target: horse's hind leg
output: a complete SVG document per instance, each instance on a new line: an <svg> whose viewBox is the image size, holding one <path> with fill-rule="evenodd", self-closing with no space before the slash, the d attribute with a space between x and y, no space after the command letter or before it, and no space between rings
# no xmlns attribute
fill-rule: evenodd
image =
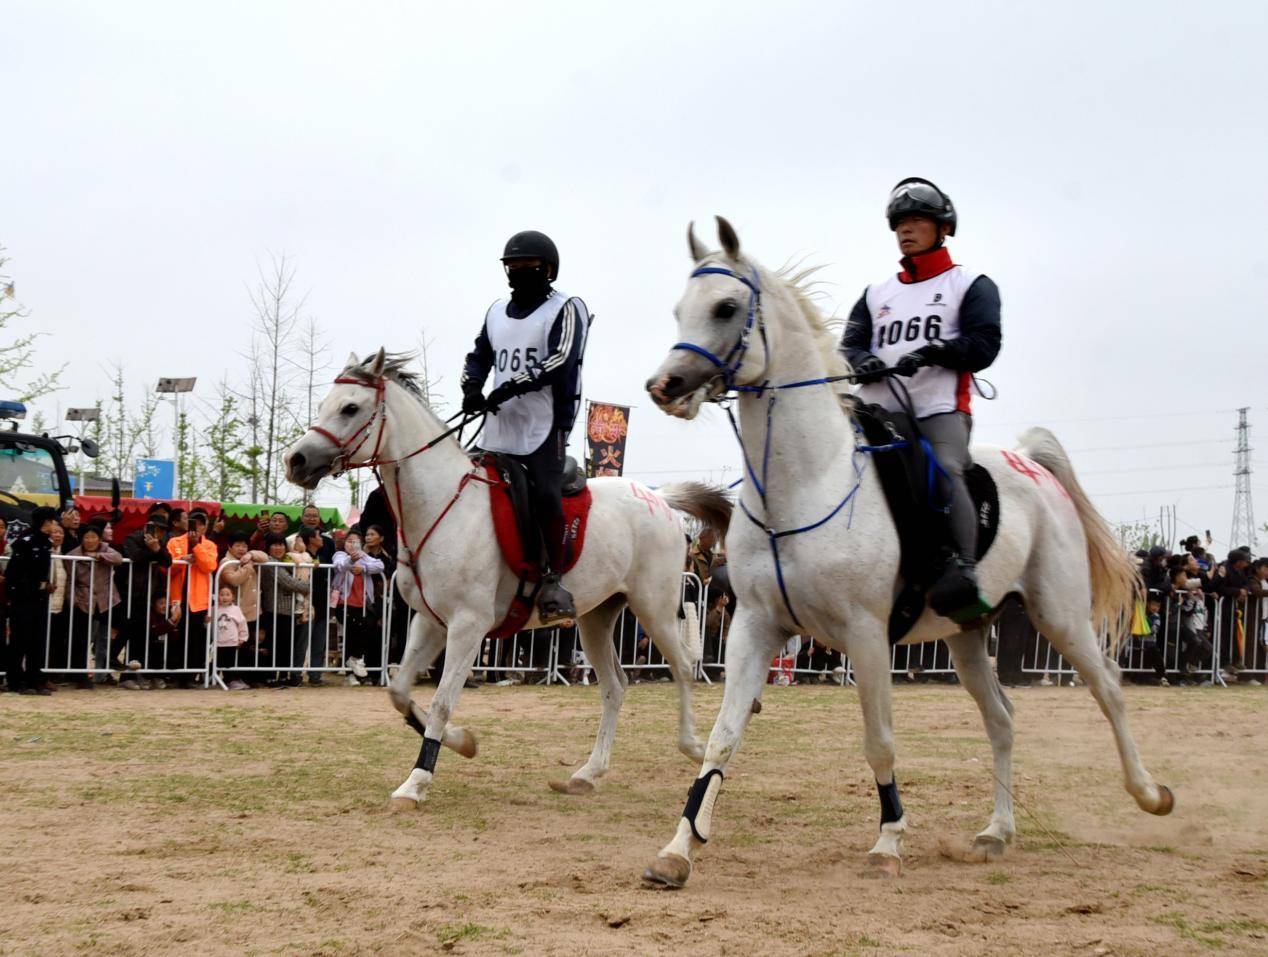
<svg viewBox="0 0 1268 957"><path fill-rule="evenodd" d="M677 609L679 605L679 579L675 574L672 589L657 596L659 600L650 604L631 594L631 607L671 669L679 697L679 732L678 748L686 756L698 761L704 757L705 747L695 733L693 703L694 670L681 640L677 625Z"/></svg>
<svg viewBox="0 0 1268 957"><path fill-rule="evenodd" d="M1013 722L1008 703L992 669L986 650L985 636L980 629L946 638L959 679L977 703L992 747L995 783L995 809L987 827L976 836L968 855L969 861L986 862L998 858L1016 833L1012 795L1012 766Z"/></svg>
<svg viewBox="0 0 1268 957"><path fill-rule="evenodd" d="M1060 622L1037 613L1033 617L1038 628L1056 649L1076 668L1111 725L1124 772L1126 788L1143 810L1156 815L1168 815L1175 805L1171 789L1157 784L1142 763L1129 727L1122 688L1119 683L1117 669L1103 653L1090 621L1084 619Z"/></svg>
<svg viewBox="0 0 1268 957"><path fill-rule="evenodd" d="M699 850L708 839L715 801L721 786L723 773L738 748L744 729L758 705L771 658L779 645L780 637L772 623L759 618L742 603L738 607L728 638L726 654L726 678L722 705L709 739L702 768L693 786L673 840L662 849L643 875L645 880L671 887L682 887L690 875L692 853Z"/></svg>
<svg viewBox="0 0 1268 957"><path fill-rule="evenodd" d="M624 596L616 595L579 618L578 627L582 648L598 679L602 704L602 713L595 743L588 761L566 781L550 781L551 788L562 793L585 794L593 791L597 782L608 770L616 727L628 680L617 662L613 640L613 626L625 603Z"/></svg>

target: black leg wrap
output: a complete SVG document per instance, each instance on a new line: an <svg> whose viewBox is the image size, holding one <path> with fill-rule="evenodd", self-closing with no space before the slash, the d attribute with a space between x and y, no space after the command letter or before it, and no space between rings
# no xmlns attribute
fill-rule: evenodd
<svg viewBox="0 0 1268 957"><path fill-rule="evenodd" d="M440 740L424 737L418 760L416 762L415 767L433 774L436 765L438 756L442 745Z"/></svg>
<svg viewBox="0 0 1268 957"><path fill-rule="evenodd" d="M404 720L408 727L412 728L420 737L425 737L425 727L416 715L412 706L409 711L404 715Z"/></svg>
<svg viewBox="0 0 1268 957"><path fill-rule="evenodd" d="M697 828L697 819L710 785L712 779L715 775L720 779L724 778L721 770L715 768L694 782L689 792L687 803L683 812L683 816L688 822L696 839L703 843L707 843L708 837Z"/></svg>
<svg viewBox="0 0 1268 957"><path fill-rule="evenodd" d="M895 778L887 785L881 785L878 781L877 788L881 806L881 825L888 823L894 823L902 819L903 810Z"/></svg>

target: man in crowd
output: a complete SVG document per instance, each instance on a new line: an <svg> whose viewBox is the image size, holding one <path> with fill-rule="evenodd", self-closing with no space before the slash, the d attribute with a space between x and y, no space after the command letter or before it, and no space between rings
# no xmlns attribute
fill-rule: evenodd
<svg viewBox="0 0 1268 957"><path fill-rule="evenodd" d="M127 657L129 664L134 660L146 668L162 668L163 662L146 662L149 621L155 597L166 593L172 557L167 549L167 507L160 504L150 508L145 525L125 538L121 550L128 563L120 566L116 573L116 583L122 599L121 621L117 622L121 638L128 646Z"/></svg>
<svg viewBox="0 0 1268 957"><path fill-rule="evenodd" d="M319 508L313 504L309 504L304 507L301 517L301 527L288 541L288 551L294 553L308 551L316 561L322 564L331 564L336 549L333 539L323 531ZM321 537L321 547L315 554L307 546L307 537L301 534L308 530L316 531Z"/></svg>
<svg viewBox="0 0 1268 957"><path fill-rule="evenodd" d="M257 529L252 535L249 545L251 550L267 552L267 539L269 535L279 535L284 537L289 525L289 519L285 512L275 511L267 516L261 515L257 523Z"/></svg>
<svg viewBox="0 0 1268 957"><path fill-rule="evenodd" d="M52 550L50 535L58 523L57 513L52 507L40 506L33 511L30 529L11 544L11 557L6 570L5 583L10 609L10 631L5 665L9 691L30 695L49 694L42 670L45 650L45 627L48 616L48 599L54 587L51 574Z"/></svg>
<svg viewBox="0 0 1268 957"><path fill-rule="evenodd" d="M186 534L169 538L166 547L171 559L171 595L181 601L183 626L184 653L174 656L172 647L168 649L169 667L199 670L206 665L207 638L205 631L206 617L210 602L211 581L218 567L218 551L214 542L206 538L208 519L205 512L195 510L189 514L189 529ZM190 680L186 674L177 679L182 687L188 686Z"/></svg>

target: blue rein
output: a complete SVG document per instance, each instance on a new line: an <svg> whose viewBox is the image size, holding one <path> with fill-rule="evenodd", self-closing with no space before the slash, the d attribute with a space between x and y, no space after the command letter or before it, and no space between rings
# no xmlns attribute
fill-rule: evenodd
<svg viewBox="0 0 1268 957"><path fill-rule="evenodd" d="M737 422L729 406L726 411L743 456L746 477L751 481L761 500L763 513L768 513L768 475L773 429L772 424L773 412L780 390L825 384L850 378L846 376L825 377L779 385L762 384L755 386L736 385L734 380L743 363L750 335L755 324L769 355L765 326L761 319L761 292L759 275L754 268L751 279L724 267L703 266L690 273L692 278L707 275L723 275L743 283L750 291L746 321L737 341L724 358L720 358L709 350L694 343L678 342L671 349L692 352L703 357L720 370L725 390L755 394L770 393L766 411L766 433L761 465L761 478L753 467ZM863 470L858 464L856 448L853 460L856 474L854 485L827 515L815 522L796 528L777 531L755 516L744 503L742 492L739 498L740 508L748 518L766 534L771 552L782 600L794 624L799 628L803 626L793 607L783 572L778 540L818 528L833 519L854 497L861 485Z"/></svg>

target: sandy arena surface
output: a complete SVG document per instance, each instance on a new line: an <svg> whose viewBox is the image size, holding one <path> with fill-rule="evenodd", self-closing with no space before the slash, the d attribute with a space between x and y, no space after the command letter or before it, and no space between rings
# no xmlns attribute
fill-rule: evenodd
<svg viewBox="0 0 1268 957"><path fill-rule="evenodd" d="M856 694L836 687L769 688L719 800L713 835L685 891L642 887L638 874L672 833L695 768L675 750L672 685L631 687L605 785L592 797L564 797L546 786L585 760L598 719L597 689L486 687L463 694L458 721L478 734L482 751L472 762L444 750L430 799L419 813L391 814L386 800L417 756L418 738L397 719L382 690L358 688L242 692L63 691L50 698L0 697L0 819L3 902L0 954L422 954L1053 955L1268 954L1268 689L1128 689L1131 719L1146 763L1179 799L1171 818L1148 817L1125 793L1108 728L1085 689L1016 690L1018 839L1002 862L976 866L949 859L988 819L992 794L988 749L975 707L961 689L927 685L896 688L898 774L911 823L902 878L888 882L862 877L879 814L861 746ZM705 734L720 702L720 689L701 688L696 707Z"/></svg>

